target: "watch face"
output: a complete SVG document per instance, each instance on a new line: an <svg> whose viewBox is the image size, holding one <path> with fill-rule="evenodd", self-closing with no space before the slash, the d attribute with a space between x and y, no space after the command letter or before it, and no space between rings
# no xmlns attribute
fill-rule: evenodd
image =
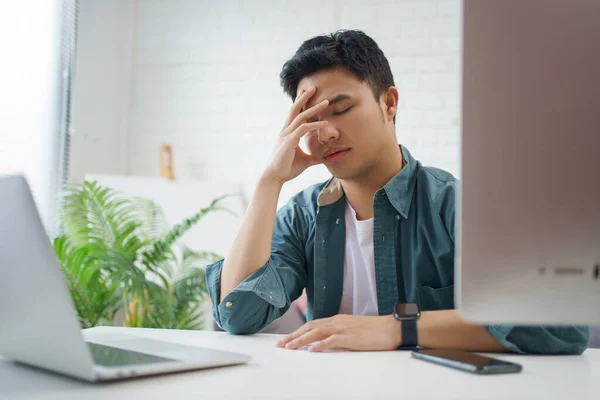
<svg viewBox="0 0 600 400"><path fill-rule="evenodd" d="M403 303L401 304L397 304L395 309L396 313L397 316L402 317L419 317L420 315L420 311L418 305L414 303Z"/></svg>

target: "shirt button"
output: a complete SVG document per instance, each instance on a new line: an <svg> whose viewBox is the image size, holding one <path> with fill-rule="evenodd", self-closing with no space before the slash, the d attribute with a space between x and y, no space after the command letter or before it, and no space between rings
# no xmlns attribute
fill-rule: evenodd
<svg viewBox="0 0 600 400"><path fill-rule="evenodd" d="M226 302L225 306L228 308L232 307L233 303L231 301L227 301L229 302Z"/></svg>
<svg viewBox="0 0 600 400"><path fill-rule="evenodd" d="M397 215L396 216L396 220L400 220L401 216L399 214Z"/></svg>
<svg viewBox="0 0 600 400"><path fill-rule="evenodd" d="M340 220L338 217L336 220L336 224L339 224Z"/></svg>

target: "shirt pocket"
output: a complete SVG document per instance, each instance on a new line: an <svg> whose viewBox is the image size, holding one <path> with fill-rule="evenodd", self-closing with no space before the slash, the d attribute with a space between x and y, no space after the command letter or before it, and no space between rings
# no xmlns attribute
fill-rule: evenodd
<svg viewBox="0 0 600 400"><path fill-rule="evenodd" d="M454 285L441 288L433 288L429 286L425 286L417 287L416 293L417 295L417 302L419 305L421 311L437 310L454 309Z"/></svg>

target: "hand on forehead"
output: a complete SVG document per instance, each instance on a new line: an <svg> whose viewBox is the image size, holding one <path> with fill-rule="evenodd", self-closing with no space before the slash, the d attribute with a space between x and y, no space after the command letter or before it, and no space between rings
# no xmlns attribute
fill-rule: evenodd
<svg viewBox="0 0 600 400"><path fill-rule="evenodd" d="M329 100L331 105L350 98L360 96L364 88L365 83L361 82L352 74L344 70L339 69L322 71L304 78L299 83L297 89L297 97L304 91L309 90L312 86L316 86L316 91L308 101L305 108L307 109L324 100Z"/></svg>

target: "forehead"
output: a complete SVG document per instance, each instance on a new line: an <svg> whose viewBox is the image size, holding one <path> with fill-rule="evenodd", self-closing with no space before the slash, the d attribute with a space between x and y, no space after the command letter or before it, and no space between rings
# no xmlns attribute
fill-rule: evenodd
<svg viewBox="0 0 600 400"><path fill-rule="evenodd" d="M344 69L339 68L328 70L320 71L312 75L303 78L299 83L297 89L297 94L302 90L306 90L314 85L317 89L315 93L309 101L308 106L310 106L326 99L330 99L339 94L347 94L353 97L359 97L365 95L369 95L371 92L370 87L366 82L362 82L351 73Z"/></svg>

